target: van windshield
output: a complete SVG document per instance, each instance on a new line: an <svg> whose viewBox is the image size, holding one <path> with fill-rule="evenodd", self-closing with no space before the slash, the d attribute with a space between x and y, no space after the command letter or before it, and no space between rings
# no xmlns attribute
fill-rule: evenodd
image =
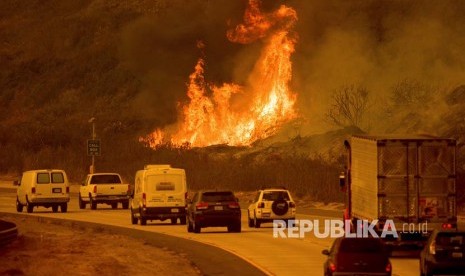
<svg viewBox="0 0 465 276"><path fill-rule="evenodd" d="M147 190L154 192L167 191L178 191L182 189L183 178L182 175L173 175L165 174L163 175L149 175L147 178L146 184L147 186Z"/></svg>

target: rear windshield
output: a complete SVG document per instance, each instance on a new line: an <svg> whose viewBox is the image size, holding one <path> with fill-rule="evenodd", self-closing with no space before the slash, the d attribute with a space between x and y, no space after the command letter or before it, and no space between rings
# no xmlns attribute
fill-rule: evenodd
<svg viewBox="0 0 465 276"><path fill-rule="evenodd" d="M382 244L380 240L375 238L347 238L341 240L341 243L339 251L345 253L369 253L384 252Z"/></svg>
<svg viewBox="0 0 465 276"><path fill-rule="evenodd" d="M201 201L206 202L215 202L230 201L234 201L236 200L233 193L231 192L206 192L202 194Z"/></svg>
<svg viewBox="0 0 465 276"><path fill-rule="evenodd" d="M264 192L263 195L263 200L266 201L285 200L287 201L290 200L289 196L287 191L272 191L268 192Z"/></svg>
<svg viewBox="0 0 465 276"><path fill-rule="evenodd" d="M461 246L465 245L465 233L456 233L450 232L452 233L438 233L437 237L436 238L436 244L439 245L446 245L444 246L453 245L461 245Z"/></svg>
<svg viewBox="0 0 465 276"><path fill-rule="evenodd" d="M96 175L92 176L90 183L91 184L120 184L121 182L120 177L117 175L107 174L109 175Z"/></svg>
<svg viewBox="0 0 465 276"><path fill-rule="evenodd" d="M48 173L38 173L37 176L37 184L41 184L58 183L64 183L64 177L63 173L59 172L53 172L55 173L51 173L51 182L50 179L50 174Z"/></svg>

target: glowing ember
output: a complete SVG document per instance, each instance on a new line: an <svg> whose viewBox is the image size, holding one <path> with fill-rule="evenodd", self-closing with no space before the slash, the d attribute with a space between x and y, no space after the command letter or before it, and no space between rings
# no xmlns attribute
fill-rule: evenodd
<svg viewBox="0 0 465 276"><path fill-rule="evenodd" d="M224 84L220 87L208 84L204 78L204 59L199 59L191 76L190 74L187 95L191 101L182 108L182 121L179 125L177 131L170 135L159 129L143 139L153 147L164 142L170 142L175 145L180 145L188 141L192 146L205 146L217 144L242 145L249 145L258 139L262 139L274 134L281 125L296 117L294 106L297 96L288 89L292 74L292 66L290 57L294 50L295 39L290 32L297 18L296 12L292 9L282 5L278 10L268 14L261 13L259 7L260 2L256 0L250 0L244 16L244 23L227 32L228 39L233 42L246 44L258 39L264 39L265 45L250 77L250 87L245 88L235 84ZM231 97L234 93L245 95L249 99L247 103L243 103L240 109L231 105Z"/></svg>

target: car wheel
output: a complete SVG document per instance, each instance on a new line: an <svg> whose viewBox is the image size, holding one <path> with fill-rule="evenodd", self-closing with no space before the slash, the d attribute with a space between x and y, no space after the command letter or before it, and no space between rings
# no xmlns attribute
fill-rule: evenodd
<svg viewBox="0 0 465 276"><path fill-rule="evenodd" d="M58 205L53 205L52 208L52 212L56 213L57 211L58 213Z"/></svg>
<svg viewBox="0 0 465 276"><path fill-rule="evenodd" d="M193 229L194 233L199 233L201 232L201 228L196 222L195 224L195 219L193 222Z"/></svg>
<svg viewBox="0 0 465 276"><path fill-rule="evenodd" d="M147 225L147 219L142 217L139 218L140 222L140 225Z"/></svg>
<svg viewBox="0 0 465 276"><path fill-rule="evenodd" d="M122 208L124 209L128 209L129 207L129 201L123 201L122 204Z"/></svg>
<svg viewBox="0 0 465 276"><path fill-rule="evenodd" d="M248 227L252 228L253 226L254 228L254 221L248 214Z"/></svg>
<svg viewBox="0 0 465 276"><path fill-rule="evenodd" d="M237 223L233 225L233 232L238 233L242 232L241 231L241 223Z"/></svg>
<svg viewBox="0 0 465 276"><path fill-rule="evenodd" d="M23 207L25 207L20 203L18 197L16 203L16 208L17 212L21 212L23 211Z"/></svg>
<svg viewBox="0 0 465 276"><path fill-rule="evenodd" d="M186 225L186 217L181 217L180 220L180 224L182 225Z"/></svg>
<svg viewBox="0 0 465 276"><path fill-rule="evenodd" d="M259 218L258 220L255 213L254 216L254 221L253 221L255 229L256 228L260 228L261 222L260 223Z"/></svg>
<svg viewBox="0 0 465 276"><path fill-rule="evenodd" d="M171 224L174 225L177 223L177 218L171 218Z"/></svg>
<svg viewBox="0 0 465 276"><path fill-rule="evenodd" d="M30 203L26 197L26 202L27 206L26 204L27 211L28 213L32 213L33 211L33 206L34 208L33 204Z"/></svg>
<svg viewBox="0 0 465 276"><path fill-rule="evenodd" d="M131 209L131 222L133 225L137 224L138 220L134 215L132 208Z"/></svg>
<svg viewBox="0 0 465 276"><path fill-rule="evenodd" d="M61 203L60 209L61 207L61 212L64 213L68 212L67 211L68 204L67 203L63 203L62 205Z"/></svg>
<svg viewBox="0 0 465 276"><path fill-rule="evenodd" d="M116 203L111 203L111 208L113 209L117 209L118 204Z"/></svg>
<svg viewBox="0 0 465 276"><path fill-rule="evenodd" d="M91 196L89 196L91 208L92 210L96 210L97 206L97 203L93 200Z"/></svg>
<svg viewBox="0 0 465 276"><path fill-rule="evenodd" d="M86 204L82 199L80 194L79 196L79 200L78 198L79 202L79 208L81 209L85 209L86 205Z"/></svg>

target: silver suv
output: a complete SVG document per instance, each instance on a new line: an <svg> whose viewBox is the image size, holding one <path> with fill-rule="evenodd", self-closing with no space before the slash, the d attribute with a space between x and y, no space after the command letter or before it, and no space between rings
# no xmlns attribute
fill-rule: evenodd
<svg viewBox="0 0 465 276"><path fill-rule="evenodd" d="M259 190L255 198L248 208L248 223L249 227L259 228L262 223L269 222L273 222L273 220L285 220L283 221L295 220L296 206L289 191L284 188L268 188L266 189Z"/></svg>

